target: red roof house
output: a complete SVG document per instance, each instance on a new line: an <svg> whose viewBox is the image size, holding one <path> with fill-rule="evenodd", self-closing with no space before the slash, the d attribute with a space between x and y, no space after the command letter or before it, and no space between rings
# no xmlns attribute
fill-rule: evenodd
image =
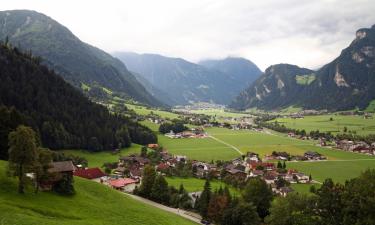
<svg viewBox="0 0 375 225"><path fill-rule="evenodd" d="M128 185L137 183L136 180L134 180L130 178L119 178L121 179L109 180L109 182L108 182L110 186L116 189L120 189Z"/></svg>
<svg viewBox="0 0 375 225"><path fill-rule="evenodd" d="M159 148L159 145L157 144L148 144L148 148L155 149Z"/></svg>
<svg viewBox="0 0 375 225"><path fill-rule="evenodd" d="M106 176L106 174L102 172L98 167L94 168L80 169L73 172L74 176L76 176L88 179L95 179Z"/></svg>

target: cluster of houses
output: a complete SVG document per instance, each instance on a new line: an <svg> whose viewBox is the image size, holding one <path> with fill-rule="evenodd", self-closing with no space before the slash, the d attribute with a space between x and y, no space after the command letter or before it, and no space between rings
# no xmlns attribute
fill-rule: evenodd
<svg viewBox="0 0 375 225"><path fill-rule="evenodd" d="M308 151L303 154L305 155L290 155L289 153L285 152L278 152L274 151L271 155L267 155L264 159L268 161L270 160L274 160L293 161L313 161L326 160L327 158L323 155L317 152L313 151Z"/></svg>
<svg viewBox="0 0 375 225"><path fill-rule="evenodd" d="M207 138L208 136L208 135L201 126L196 128L192 128L188 131L184 131L179 133L175 133L171 130L170 132L165 134L165 136L173 139L188 138Z"/></svg>
<svg viewBox="0 0 375 225"><path fill-rule="evenodd" d="M282 168L277 168L274 162L262 161L256 153L249 152L244 156L222 164L223 165L217 165L196 160L188 161L186 156L172 155L165 150L159 151L160 159L157 163L153 162L155 166L156 171L162 174L166 174L171 169L177 168L178 163L184 165L191 162L191 171L194 176L198 178L211 178L235 180L241 182L246 182L249 178L258 177L264 180L267 184L271 186L274 193L284 196L293 191L293 189L286 185L280 186L278 182L281 178L288 183L308 183L312 182L311 177L294 170ZM149 158L134 154L132 155L120 157L116 167L113 171L113 175L108 175L104 173L98 168L78 168L73 166L71 161L69 165L61 166L57 164L55 170L62 171L66 171L66 168L70 168L69 172L76 176L96 181L109 186L117 190L131 193L141 183L142 173L146 165L152 163ZM271 159L284 160L290 159L290 154L283 152L274 152ZM322 157L319 153L308 151L303 156L308 160L316 160ZM147 147L157 149L159 146L151 144Z"/></svg>
<svg viewBox="0 0 375 225"><path fill-rule="evenodd" d="M370 155L375 155L375 142L370 145L365 142L361 141L356 142L347 140L338 140L340 141L336 141L336 148L346 151L355 152Z"/></svg>
<svg viewBox="0 0 375 225"><path fill-rule="evenodd" d="M271 186L274 193L284 196L293 191L292 187L286 186L277 187L277 179L284 179L288 183L308 183L312 182L311 177L304 174L295 170L288 169L290 170L276 168L274 163L270 162L262 162L257 153L248 152L244 158L238 158L233 160L229 163L225 164L222 168L219 168L215 165L203 162L194 161L192 165L193 171L194 176L201 178L205 178L208 176L223 179L223 176L228 176L236 180L241 181L245 181L250 178L254 177L258 177L264 180L267 184Z"/></svg>

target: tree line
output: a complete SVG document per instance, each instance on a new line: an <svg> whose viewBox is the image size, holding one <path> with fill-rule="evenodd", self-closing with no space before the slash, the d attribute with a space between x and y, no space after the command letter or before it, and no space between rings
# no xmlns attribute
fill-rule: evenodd
<svg viewBox="0 0 375 225"><path fill-rule="evenodd" d="M29 127L21 125L16 128L16 130L9 133L9 146L8 175L13 176L18 178L18 191L21 195L25 192L25 188L29 181L34 181L35 193L38 193L39 189L44 184L52 183L52 190L60 194L69 195L75 194L75 190L73 184L73 173L65 173L59 174L50 172L51 164L56 156L64 157L47 149L41 148L38 144L35 132ZM33 176L28 176L28 174Z"/></svg>
<svg viewBox="0 0 375 225"><path fill-rule="evenodd" d="M150 129L122 115L109 113L105 107L94 103L89 100L78 90L66 82L52 70L40 64L41 59L32 56L30 52L24 53L6 43L0 45L0 125L0 159L7 159L7 137L10 131L14 130L18 125L23 124L32 127L37 134L37 138L43 146L54 149L78 148L93 151L107 150L130 146L131 142L142 144L157 143L157 137Z"/></svg>

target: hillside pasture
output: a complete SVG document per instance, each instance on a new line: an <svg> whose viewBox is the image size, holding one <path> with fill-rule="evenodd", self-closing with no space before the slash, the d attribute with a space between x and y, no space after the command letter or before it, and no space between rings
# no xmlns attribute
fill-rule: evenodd
<svg viewBox="0 0 375 225"><path fill-rule="evenodd" d="M84 150L61 150L67 155L74 155L82 157L88 160L88 166L91 167L101 167L104 163L109 162L116 162L118 161L120 156L126 156L130 154L134 154L134 153L138 154L140 153L141 145L134 144L133 143L131 147L122 149L119 153L114 154L110 151L95 152L91 152Z"/></svg>
<svg viewBox="0 0 375 225"><path fill-rule="evenodd" d="M148 205L144 204L108 187L95 182L75 177L75 186L76 194L73 196L63 196L55 194L51 192L41 192L34 194L33 190L29 190L24 194L17 194L17 188L16 179L7 177L5 175L6 162L0 160L0 225L69 225L73 224L78 225L118 225L122 224L133 225L145 224L152 225L171 225L175 224L186 225L191 225L196 224L176 215Z"/></svg>
<svg viewBox="0 0 375 225"><path fill-rule="evenodd" d="M129 104L125 104L128 109L130 109L134 110L137 114L142 115L147 115L151 113L151 112L163 118L170 119L176 119L180 116L177 114L172 112L164 111L165 110L147 108L143 106Z"/></svg>

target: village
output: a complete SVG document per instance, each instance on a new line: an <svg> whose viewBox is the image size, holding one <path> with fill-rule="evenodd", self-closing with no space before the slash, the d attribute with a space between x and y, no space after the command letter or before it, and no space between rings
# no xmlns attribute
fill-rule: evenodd
<svg viewBox="0 0 375 225"><path fill-rule="evenodd" d="M124 192L131 193L141 184L143 171L146 165L152 165L158 173L164 176L178 176L185 172L184 177L189 176L195 177L200 179L217 180L221 180L228 185L238 188L242 187L248 179L257 177L265 181L276 195L285 196L294 190L288 185L299 183L304 184L316 182L310 176L293 169L287 169L285 162L292 157L281 152L274 152L275 154L265 157L263 161L257 153L249 152L243 156L226 162L222 161L208 163L192 159L189 159L185 156L168 154L168 151L155 144L149 144L147 150L153 153L145 154L134 154L127 156L120 156L118 162L111 165L112 172L107 174L103 172L100 168L84 168L76 167L73 172L74 176L77 176L99 182L112 188ZM321 160L325 158L316 152L307 151L303 157L303 160Z"/></svg>

